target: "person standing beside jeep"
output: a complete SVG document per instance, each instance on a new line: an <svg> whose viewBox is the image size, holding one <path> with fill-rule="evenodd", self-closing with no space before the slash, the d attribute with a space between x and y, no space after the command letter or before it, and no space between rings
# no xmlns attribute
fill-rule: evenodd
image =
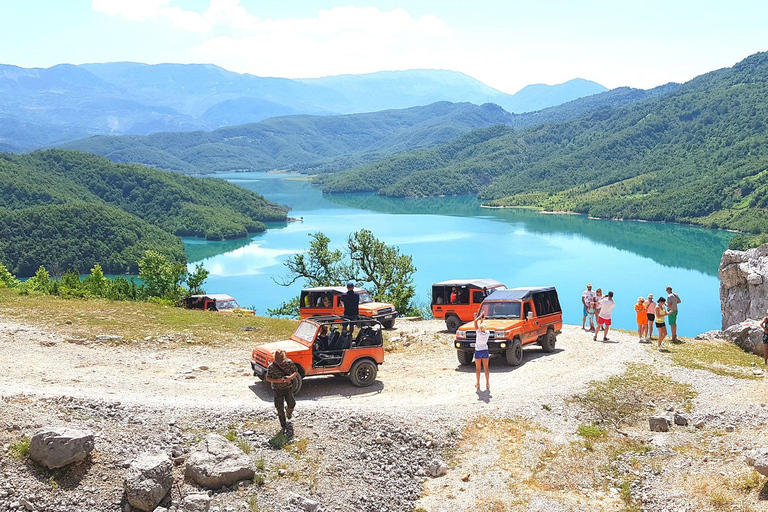
<svg viewBox="0 0 768 512"><path fill-rule="evenodd" d="M586 330L585 326L588 315L590 319L590 327L589 331L593 331L595 326L594 326L592 318L589 313L589 309L591 308L596 296L592 289L592 284L588 283L586 289L582 293L583 318L582 325L582 329Z"/></svg>
<svg viewBox="0 0 768 512"><path fill-rule="evenodd" d="M298 375L298 371L296 366L286 355L285 351L281 350L277 350L274 355L274 361L269 365L266 375L266 381L270 383L274 393L274 404L276 408L283 433L287 434L290 438L293 434L293 429L292 425L286 421L291 418L296 404L293 394L293 381Z"/></svg>
<svg viewBox="0 0 768 512"><path fill-rule="evenodd" d="M480 391L480 381L481 369L484 365L486 384L486 390L490 390L489 377L489 358L488 341L491 333L486 329L485 318L485 313L480 313L479 315L475 314L474 323L475 331L476 335L474 356L476 368L476 389Z"/></svg>
<svg viewBox="0 0 768 512"><path fill-rule="evenodd" d="M355 284L352 282L347 282L347 292L340 297L344 308L343 316L350 320L357 320L359 316L359 295L354 290Z"/></svg>
<svg viewBox="0 0 768 512"><path fill-rule="evenodd" d="M671 330L671 342L675 343L678 342L676 321L678 313L678 305L681 301L680 296L673 291L671 286L667 286L666 291L668 295L666 299L667 309L669 313L668 317Z"/></svg>

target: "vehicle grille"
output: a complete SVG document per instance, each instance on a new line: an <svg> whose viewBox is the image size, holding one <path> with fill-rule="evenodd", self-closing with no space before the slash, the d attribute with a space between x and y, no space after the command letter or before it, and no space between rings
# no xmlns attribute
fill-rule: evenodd
<svg viewBox="0 0 768 512"><path fill-rule="evenodd" d="M467 332L466 330L466 339L471 340L469 339L473 340L476 339L476 331L472 330L468 330ZM490 334L489 339L491 340L495 339L495 332L490 330Z"/></svg>
<svg viewBox="0 0 768 512"><path fill-rule="evenodd" d="M254 361L264 367L268 367L268 361L267 356L261 353L256 353L254 357Z"/></svg>
<svg viewBox="0 0 768 512"><path fill-rule="evenodd" d="M376 311L378 315L390 313L394 311L394 308L392 307L385 307L387 308L382 308Z"/></svg>

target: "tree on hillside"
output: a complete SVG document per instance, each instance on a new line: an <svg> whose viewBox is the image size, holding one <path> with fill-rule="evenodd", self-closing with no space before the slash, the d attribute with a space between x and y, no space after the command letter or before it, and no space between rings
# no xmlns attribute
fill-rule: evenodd
<svg viewBox="0 0 768 512"><path fill-rule="evenodd" d="M288 272L287 278L277 283L284 286L288 286L303 278L305 287L338 286L350 281L354 281L367 290L375 300L391 302L401 314L412 312L416 309L411 302L415 294L413 275L416 270L409 255L401 255L398 247L390 247L375 237L371 231L364 229L351 234L348 238L344 250L330 250L330 239L321 232L311 234L310 248L307 252L294 255L285 262ZM277 308L267 310L271 316L289 316L298 317L299 307L298 296Z"/></svg>

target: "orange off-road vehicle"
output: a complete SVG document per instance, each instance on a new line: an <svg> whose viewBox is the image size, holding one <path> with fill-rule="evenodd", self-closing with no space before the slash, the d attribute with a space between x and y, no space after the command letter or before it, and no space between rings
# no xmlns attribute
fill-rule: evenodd
<svg viewBox="0 0 768 512"><path fill-rule="evenodd" d="M347 292L347 287L317 287L302 290L300 296L300 318L307 318L316 316L343 315L344 307L340 297ZM354 288L355 293L359 294L359 316L366 317L379 321L385 328L390 329L394 326L398 313L392 304L374 301L368 292L359 288Z"/></svg>
<svg viewBox="0 0 768 512"><path fill-rule="evenodd" d="M302 388L303 378L320 375L346 375L355 386L364 387L369 386L375 382L379 365L384 362L384 350L381 324L377 321L365 320L350 321L338 316L306 318L298 325L290 339L257 346L252 350L251 365L254 375L265 381L267 369L274 359L274 353L279 349L284 350L289 358L296 364L299 375L293 382L295 394Z"/></svg>
<svg viewBox="0 0 768 512"><path fill-rule="evenodd" d="M475 314L479 311L481 304L486 297L497 290L506 289L504 283L491 279L455 279L432 284L432 311L435 319L445 319L446 327L449 332L455 332L460 325L473 320Z"/></svg>
<svg viewBox="0 0 768 512"><path fill-rule="evenodd" d="M523 345L538 343L545 352L555 351L556 337L562 330L562 312L556 289L552 287L526 287L497 291L485 299L481 305L480 312L485 313L485 324L490 333L488 344L490 354L503 354L511 367L521 365L523 357ZM465 365L470 364L473 358L476 334L474 323L470 322L461 326L456 333L455 346L460 364Z"/></svg>

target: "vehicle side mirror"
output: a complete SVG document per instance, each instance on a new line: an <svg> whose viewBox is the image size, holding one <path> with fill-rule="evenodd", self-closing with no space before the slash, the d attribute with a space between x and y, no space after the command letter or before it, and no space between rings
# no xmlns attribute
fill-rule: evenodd
<svg viewBox="0 0 768 512"><path fill-rule="evenodd" d="M527 320L532 320L534 317L532 310L527 313Z"/></svg>

